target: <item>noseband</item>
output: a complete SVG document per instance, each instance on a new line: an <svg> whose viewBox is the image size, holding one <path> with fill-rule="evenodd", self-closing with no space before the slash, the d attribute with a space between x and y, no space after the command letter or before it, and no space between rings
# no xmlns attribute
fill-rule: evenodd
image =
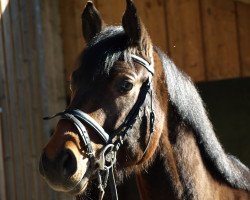
<svg viewBox="0 0 250 200"><path fill-rule="evenodd" d="M118 151L120 147L123 143L125 138L128 134L129 129L132 129L140 110L144 103L146 99L147 94L149 94L151 99L150 105L151 109L149 123L150 121L150 136L142 157L143 158L149 146L151 139L152 134L154 131L154 114L152 102L153 102L152 95L152 89L151 87L152 77L154 73L153 59L150 63L143 58L135 55L131 55L132 60L137 63L143 66L149 73L149 78L142 84L139 95L136 102L128 114L123 122L118 129L119 133L112 135L108 134L93 118L86 113L78 109L68 109L62 112L60 112L50 117L45 117L44 120L48 120L53 118L59 116L63 119L69 120L74 124L78 131L80 137L86 148L86 153L90 160L90 165L94 168L97 164L97 173L99 185L98 187L100 191L99 200L103 198L108 181L110 186L112 197L113 200L118 200L118 196L114 176L113 168L116 161L116 156ZM93 149L92 147L90 138L86 129L83 122L89 125L99 137L105 145L98 159L94 155Z"/></svg>

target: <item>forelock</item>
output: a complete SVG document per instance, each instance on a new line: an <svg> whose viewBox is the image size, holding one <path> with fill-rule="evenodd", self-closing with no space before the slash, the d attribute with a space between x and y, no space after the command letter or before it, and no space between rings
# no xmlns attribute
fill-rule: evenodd
<svg viewBox="0 0 250 200"><path fill-rule="evenodd" d="M119 60L123 60L126 62L132 63L131 55L135 49L128 46L128 38L121 26L110 26L102 31L91 40L88 45L82 53L80 59L80 64L76 72L80 78L81 74L88 72L90 80L89 81L93 80L99 76L108 75L111 69L115 62Z"/></svg>

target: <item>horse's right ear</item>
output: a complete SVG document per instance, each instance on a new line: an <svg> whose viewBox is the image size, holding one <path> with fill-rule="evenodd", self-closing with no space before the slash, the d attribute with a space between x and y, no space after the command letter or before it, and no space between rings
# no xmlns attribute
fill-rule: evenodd
<svg viewBox="0 0 250 200"><path fill-rule="evenodd" d="M104 25L104 23L99 12L95 7L92 1L88 1L83 11L82 16L82 32L86 42L89 43L89 41L103 29Z"/></svg>

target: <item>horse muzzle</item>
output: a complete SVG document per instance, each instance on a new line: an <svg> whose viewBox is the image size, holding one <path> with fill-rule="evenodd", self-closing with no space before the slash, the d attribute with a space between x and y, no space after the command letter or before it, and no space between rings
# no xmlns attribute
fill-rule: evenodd
<svg viewBox="0 0 250 200"><path fill-rule="evenodd" d="M89 168L88 159L81 159L81 161L77 160L77 159L73 152L69 149L65 149L60 152L55 158L51 159L47 156L46 152L43 152L40 159L39 167L39 171L50 187L57 191L61 191L69 193L78 193L86 187L88 181L89 173L90 169ZM78 170L78 166L82 166L79 168Z"/></svg>

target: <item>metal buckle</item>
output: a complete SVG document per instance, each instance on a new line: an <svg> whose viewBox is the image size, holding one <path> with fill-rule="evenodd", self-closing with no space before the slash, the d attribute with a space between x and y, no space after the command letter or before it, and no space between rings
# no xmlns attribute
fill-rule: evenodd
<svg viewBox="0 0 250 200"><path fill-rule="evenodd" d="M116 151L114 151L114 146L113 144L109 144L106 146L105 147L100 154L100 158L96 162L99 166L99 170L105 170L109 169L113 166L116 161Z"/></svg>

